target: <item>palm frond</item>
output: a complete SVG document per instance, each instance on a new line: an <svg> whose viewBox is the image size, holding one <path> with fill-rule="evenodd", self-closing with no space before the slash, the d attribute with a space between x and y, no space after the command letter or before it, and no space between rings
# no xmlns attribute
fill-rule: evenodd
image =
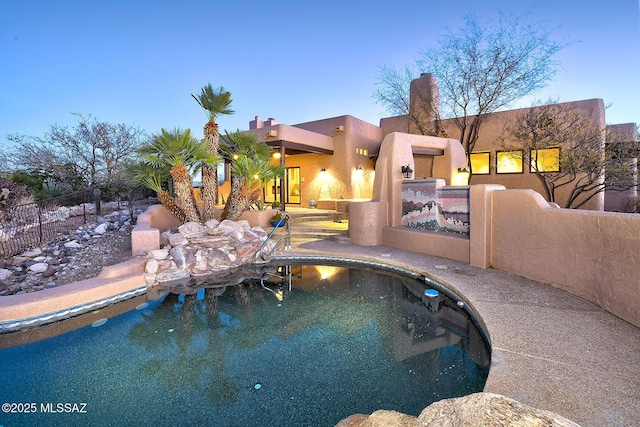
<svg viewBox="0 0 640 427"><path fill-rule="evenodd" d="M214 90L210 83L203 87L202 86L200 94L196 95L192 94L192 96L198 103L208 114L209 120L215 122L215 119L220 115L230 115L236 112L230 108L232 102L231 93L227 91L221 86Z"/></svg>

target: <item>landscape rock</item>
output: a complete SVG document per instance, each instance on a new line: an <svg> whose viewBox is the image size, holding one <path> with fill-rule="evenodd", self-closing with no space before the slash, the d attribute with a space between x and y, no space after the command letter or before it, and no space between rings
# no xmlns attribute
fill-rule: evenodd
<svg viewBox="0 0 640 427"><path fill-rule="evenodd" d="M417 427L417 418L413 416L407 415L399 412L388 410L378 410L369 415L355 414L339 422L335 427Z"/></svg>
<svg viewBox="0 0 640 427"><path fill-rule="evenodd" d="M181 245L187 245L189 242L187 238L181 233L176 233L174 234L169 234L167 235L168 239L168 244L173 247Z"/></svg>
<svg viewBox="0 0 640 427"><path fill-rule="evenodd" d="M8 269L7 269L4 268L0 269L0 281L3 281L9 278L13 273L12 271Z"/></svg>
<svg viewBox="0 0 640 427"><path fill-rule="evenodd" d="M338 423L335 427L384 427L388 426L407 427L540 427L580 427L579 425L556 414L524 405L512 399L501 395L490 393L476 393L464 397L447 399L433 403L423 410L420 415L416 417L389 410L379 410L370 415L356 414L349 416Z"/></svg>
<svg viewBox="0 0 640 427"><path fill-rule="evenodd" d="M30 258L34 258L39 256L44 252L39 248L35 248L20 255L23 257Z"/></svg>
<svg viewBox="0 0 640 427"><path fill-rule="evenodd" d="M169 254L169 250L167 249L159 249L148 252L151 259L160 260L166 259Z"/></svg>
<svg viewBox="0 0 640 427"><path fill-rule="evenodd" d="M188 239L192 237L198 236L202 236L207 234L209 230L206 226L196 222L186 222L178 227L179 232Z"/></svg>
<svg viewBox="0 0 640 427"><path fill-rule="evenodd" d="M166 242L163 250L168 250L167 260L172 260L171 265L155 264L148 265L146 280L149 285L166 285L166 282L181 281L183 276L177 276L174 270L178 269L185 272L184 276L192 279L210 278L224 273L240 266L266 262L256 256L268 234L259 227L251 227L247 221L233 221L225 220L221 222L210 220L204 225L193 222L186 223L180 226L176 230L162 233L162 240ZM148 255L148 264L157 259L156 251L151 251ZM269 242L267 250L271 249L275 243ZM153 279L152 272L157 272Z"/></svg>
<svg viewBox="0 0 640 427"><path fill-rule="evenodd" d="M94 229L94 233L100 235L102 235L106 233L109 229L109 223L107 222L103 222Z"/></svg>
<svg viewBox="0 0 640 427"><path fill-rule="evenodd" d="M64 247L69 248L74 248L76 249L81 248L84 246L75 240L74 240L64 244Z"/></svg>
<svg viewBox="0 0 640 427"><path fill-rule="evenodd" d="M155 274L158 272L159 264L157 260L153 258L152 258L146 263L145 268L145 273L150 274Z"/></svg>
<svg viewBox="0 0 640 427"><path fill-rule="evenodd" d="M29 270L35 273L42 273L46 271L49 267L48 263L44 263L40 262L41 263L36 263L28 267Z"/></svg>
<svg viewBox="0 0 640 427"><path fill-rule="evenodd" d="M44 278L48 278L53 276L56 272L57 271L57 267L49 265L49 267L42 273L42 277Z"/></svg>
<svg viewBox="0 0 640 427"><path fill-rule="evenodd" d="M107 231L102 235L95 233L97 222L83 224L74 230L65 231L55 240L48 242L43 246L0 261L0 267L12 273L0 281L0 296L6 296L37 291L96 277L103 267L125 261L131 258L131 242L130 226L120 226L124 217L130 218L129 213L114 211L103 216ZM78 207L59 209L46 218L62 217L73 211L83 216L83 206ZM142 213L145 209L136 208L134 215ZM35 267L36 272L29 268L37 264L47 265ZM174 261L168 261L167 266L171 266ZM102 204L104 209L109 204Z"/></svg>

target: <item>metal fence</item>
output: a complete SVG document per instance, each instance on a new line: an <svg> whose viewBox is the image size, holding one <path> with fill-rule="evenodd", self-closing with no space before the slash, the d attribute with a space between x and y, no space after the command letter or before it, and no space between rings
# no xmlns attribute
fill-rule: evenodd
<svg viewBox="0 0 640 427"><path fill-rule="evenodd" d="M99 191L89 189L54 198L42 200L31 203L0 209L0 260L5 259L54 240L62 233L77 229L80 225L96 220L98 215L106 213L103 206L101 207Z"/></svg>

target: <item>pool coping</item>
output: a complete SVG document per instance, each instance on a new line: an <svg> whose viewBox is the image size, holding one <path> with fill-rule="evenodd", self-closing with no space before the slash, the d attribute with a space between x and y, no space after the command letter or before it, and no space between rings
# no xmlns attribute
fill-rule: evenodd
<svg viewBox="0 0 640 427"><path fill-rule="evenodd" d="M148 292L144 274L144 266L146 262L146 257L135 257L124 262L103 268L97 277L35 292L0 297L0 334L14 332L47 324L83 314Z"/></svg>
<svg viewBox="0 0 640 427"><path fill-rule="evenodd" d="M492 364L484 391L505 395L527 405L557 413L583 426L634 425L640 418L640 329L620 319L587 301L552 287L499 270L477 268L455 261L382 246L364 247L330 240L294 239L292 250L276 252L276 260L323 258L372 262L435 278L463 297L481 317L491 337ZM33 318L58 313L81 306L88 308L94 303L146 291L143 268L147 257L139 256L118 265L107 267L95 278L29 294L0 297L0 326L19 321L34 322Z"/></svg>

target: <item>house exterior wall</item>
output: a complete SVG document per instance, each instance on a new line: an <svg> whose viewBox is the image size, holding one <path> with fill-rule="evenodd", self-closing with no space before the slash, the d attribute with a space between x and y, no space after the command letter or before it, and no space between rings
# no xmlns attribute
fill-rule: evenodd
<svg viewBox="0 0 640 427"><path fill-rule="evenodd" d="M299 167L301 176L300 190L301 206L307 207L310 200L321 201L330 201L344 199L368 199L372 198L375 162L368 156L378 151L382 137L382 131L379 127L351 116L345 115L316 121L287 126L280 124L260 127L270 121L263 122L257 117L251 124L252 128L251 132L257 133L261 140L279 139L288 133L302 142L310 138L321 141L331 137L333 154L320 154L312 153L287 155L285 159L285 167ZM276 130L277 136L267 137L269 130Z"/></svg>
<svg viewBox="0 0 640 427"><path fill-rule="evenodd" d="M625 191L618 191L610 190L605 192L605 210L615 212L637 212L639 207L638 202L637 184L638 178L638 158L629 159L628 165L630 172L635 174L636 187ZM623 124L611 125L607 126L607 143L615 141L626 141L638 143L638 137L636 123L627 123Z"/></svg>
<svg viewBox="0 0 640 427"><path fill-rule="evenodd" d="M500 174L496 172L495 166L496 152L501 150L501 143L499 139L504 133L505 124L522 113L525 109L518 109L493 113L488 116L483 124L477 141L472 152L491 152L491 166L489 175L483 175L473 174L470 184L497 184L502 185L509 189L531 189L545 196L545 188L540 179L535 173L531 172L527 164L523 164L523 173L516 173ZM592 99L580 101L565 103L568 107L596 122L600 128L605 129L604 103L602 99ZM581 208L591 210L604 210L604 192L596 195ZM460 132L452 119L441 121L449 137L460 138ZM563 207L567 201L572 185L556 190L556 203ZM514 144L517 142L506 140L505 144ZM603 148L605 136L603 132ZM528 152L523 154L527 156Z"/></svg>

